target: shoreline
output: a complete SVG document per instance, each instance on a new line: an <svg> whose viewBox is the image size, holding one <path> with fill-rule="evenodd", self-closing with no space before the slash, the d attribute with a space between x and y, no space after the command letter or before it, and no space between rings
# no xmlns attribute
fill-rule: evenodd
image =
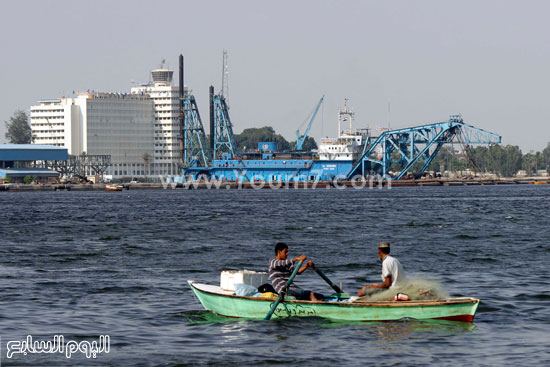
<svg viewBox="0 0 550 367"><path fill-rule="evenodd" d="M364 181L341 181L335 182L331 181L307 182L236 182L232 181L218 182L190 182L185 184L163 183L150 183L122 184L123 191L132 190L157 190L161 189L170 190L217 189L221 190L230 189L337 189L349 188L363 189L419 186L417 187L444 186L470 186L503 185L544 184L550 184L550 178L529 178L467 179L450 179L446 178L428 179L390 181ZM106 184L1 184L0 191L9 192L59 191L106 191Z"/></svg>

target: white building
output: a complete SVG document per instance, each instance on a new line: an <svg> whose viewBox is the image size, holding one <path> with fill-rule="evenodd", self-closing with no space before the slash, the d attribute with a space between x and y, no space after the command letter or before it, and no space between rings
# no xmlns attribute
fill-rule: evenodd
<svg viewBox="0 0 550 367"><path fill-rule="evenodd" d="M79 155L85 152L91 155L111 155L112 166L105 173L114 177L153 175L177 175L180 161L179 138L179 88L172 85L173 70L158 69L151 72L153 82L139 87L132 88L130 93L78 93L75 97L43 100L30 108L30 120L34 144L49 144L68 148L69 154ZM144 157L145 153L151 158L148 162Z"/></svg>
<svg viewBox="0 0 550 367"><path fill-rule="evenodd" d="M76 97L55 99L39 101L39 105L31 106L30 120L34 144L49 144L66 147L71 155L79 155L84 152L90 155L110 155L112 164L105 173L114 177L129 176L140 176L150 173L151 169L144 158L146 154L153 158L154 144L154 108L152 100L148 96L114 93L79 93Z"/></svg>
<svg viewBox="0 0 550 367"><path fill-rule="evenodd" d="M158 69L151 72L153 83L132 88L130 93L138 95L148 95L154 102L155 115L154 120L154 153L153 157L154 169L154 174L177 174L180 161L179 138L179 111L180 107L179 96L179 88L172 85L173 70L165 69Z"/></svg>
<svg viewBox="0 0 550 367"><path fill-rule="evenodd" d="M74 98L62 98L58 99L49 99L39 101L39 105L31 106L30 111L30 121L34 144L43 144L67 147L69 154L78 154L82 151L80 147L75 147L75 152L73 152L73 142L80 142L81 134L79 120L79 108L74 102Z"/></svg>

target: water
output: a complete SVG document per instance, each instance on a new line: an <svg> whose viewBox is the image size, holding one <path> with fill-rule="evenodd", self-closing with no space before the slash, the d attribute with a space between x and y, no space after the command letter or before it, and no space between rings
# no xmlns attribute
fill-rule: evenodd
<svg viewBox="0 0 550 367"><path fill-rule="evenodd" d="M0 280L1 366L159 366L266 365L467 365L546 365L550 359L550 288L550 219L550 186L487 186L483 187L397 188L390 190L236 190L6 193L0 194ZM356 292L363 284L380 280L380 264L376 255L376 243L382 239L392 242L392 254L400 259L409 275L431 278L444 284L451 296L473 296L482 300L473 324L456 322L408 320L378 323L335 323L315 317L269 321L239 321L205 313L186 283L188 279L217 284L222 268L265 270L276 241L288 242L291 257L305 252L334 282L343 282L345 291ZM49 340L62 333L66 340L91 341L106 333L112 339L110 352L89 360L78 354L69 359L60 354L29 354L6 358L6 342L23 339L28 333L36 339ZM297 279L302 286L330 294L325 283L309 270Z"/></svg>

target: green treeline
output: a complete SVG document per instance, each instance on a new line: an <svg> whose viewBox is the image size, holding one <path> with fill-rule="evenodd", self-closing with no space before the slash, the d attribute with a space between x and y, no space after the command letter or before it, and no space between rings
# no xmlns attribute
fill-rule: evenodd
<svg viewBox="0 0 550 367"><path fill-rule="evenodd" d="M277 134L272 127L266 126L261 128L250 128L246 129L240 134L236 134L235 137L239 151L250 150L257 150L259 142L277 142L278 149L282 151L294 151L296 146L296 141L289 142L281 135ZM317 145L314 138L308 136L304 142L302 149L305 151L309 151L313 149L317 149Z"/></svg>
<svg viewBox="0 0 550 367"><path fill-rule="evenodd" d="M451 147L443 147L428 167L429 171L443 172L444 171L463 171L467 169L479 173L492 173L497 174L503 177L510 177L516 174L520 170L526 171L527 175L534 175L539 170L545 170L550 171L550 142L547 147L541 152L523 154L519 147L510 145L503 146L501 145L472 147L468 148L461 154L454 154ZM419 172L424 164L418 161L412 168L411 172ZM397 170L402 166L394 163L392 170Z"/></svg>

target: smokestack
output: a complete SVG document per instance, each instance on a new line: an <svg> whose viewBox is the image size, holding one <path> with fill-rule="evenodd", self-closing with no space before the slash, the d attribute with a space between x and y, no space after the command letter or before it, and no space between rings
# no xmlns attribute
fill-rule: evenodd
<svg viewBox="0 0 550 367"><path fill-rule="evenodd" d="M186 143L185 141L184 126L185 121L184 116L184 105L183 101L184 95L184 59L182 54L180 54L179 59L179 101L180 101L179 105L180 109L179 114L180 150L180 163L182 166L185 164L184 160L185 156L184 151Z"/></svg>
<svg viewBox="0 0 550 367"><path fill-rule="evenodd" d="M215 155L214 146L215 129L214 104L214 86L210 86L209 90L210 102L210 147L212 154L212 159L216 159Z"/></svg>

